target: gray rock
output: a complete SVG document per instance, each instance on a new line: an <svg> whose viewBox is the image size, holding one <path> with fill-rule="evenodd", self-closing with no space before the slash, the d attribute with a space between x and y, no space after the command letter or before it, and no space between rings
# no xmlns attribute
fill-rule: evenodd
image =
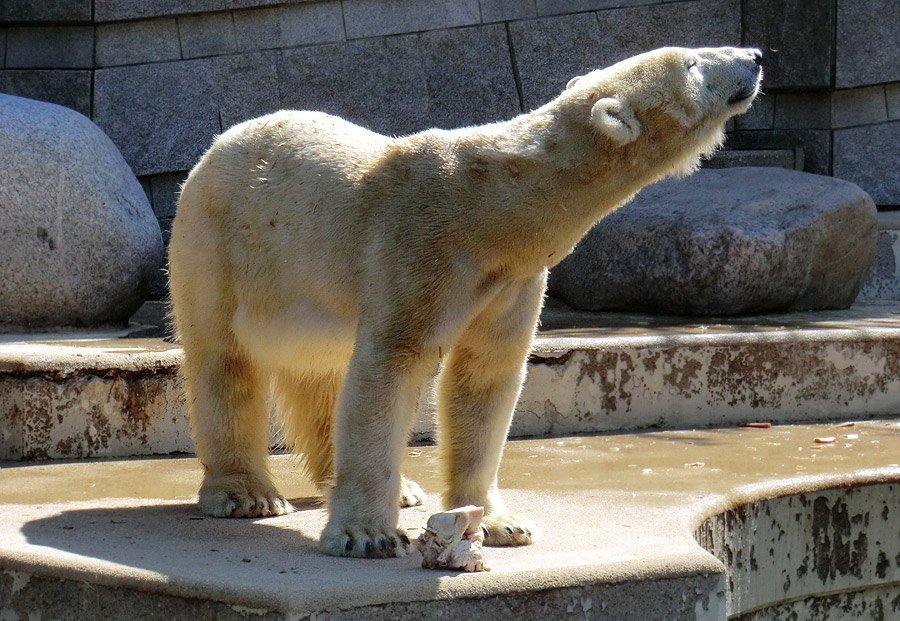
<svg viewBox="0 0 900 621"><path fill-rule="evenodd" d="M835 84L838 89L864 85L900 81L900 65L897 61L897 51L900 47L900 14L896 0L855 0L837 2Z"/></svg>
<svg viewBox="0 0 900 621"><path fill-rule="evenodd" d="M834 130L834 159L833 174L837 177L851 181L857 184L871 195L877 205L900 205L900 168L897 164L900 160L900 122L893 122Z"/></svg>
<svg viewBox="0 0 900 621"><path fill-rule="evenodd" d="M832 3L803 0L746 0L744 4L743 27L743 44L748 47L756 47L764 51L763 64L766 88L830 87L831 83L831 69L833 58L834 8Z"/></svg>
<svg viewBox="0 0 900 621"><path fill-rule="evenodd" d="M0 94L0 326L13 327L87 326L122 322L140 306L163 256L160 230L142 188L112 142L87 118L61 106Z"/></svg>
<svg viewBox="0 0 900 621"><path fill-rule="evenodd" d="M632 203L601 221L566 259L552 270L549 293L582 310L616 310L687 315L722 315L806 309L846 308L854 301L867 276L874 257L877 235L876 211L872 199L855 185L841 180L776 168L734 168L721 170L702 170L685 180L667 180L644 189Z"/></svg>

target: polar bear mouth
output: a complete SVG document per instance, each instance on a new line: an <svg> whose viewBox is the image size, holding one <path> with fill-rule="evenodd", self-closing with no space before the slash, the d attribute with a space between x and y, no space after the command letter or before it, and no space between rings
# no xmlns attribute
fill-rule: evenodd
<svg viewBox="0 0 900 621"><path fill-rule="evenodd" d="M728 99L728 104L736 104L747 100L751 98L755 95L755 89L745 89L740 90Z"/></svg>

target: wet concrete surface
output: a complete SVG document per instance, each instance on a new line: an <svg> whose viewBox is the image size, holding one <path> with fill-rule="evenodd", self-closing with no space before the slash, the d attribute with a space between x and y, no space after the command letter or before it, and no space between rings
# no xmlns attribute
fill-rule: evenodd
<svg viewBox="0 0 900 621"><path fill-rule="evenodd" d="M760 499L900 481L900 420L856 422L851 426L822 425L670 431L509 441L500 476L509 510L530 516L542 534L535 546L486 550L491 573L474 575L422 570L416 555L386 561L327 558L316 552L316 540L327 516L311 486L301 477L291 456L274 456L271 465L280 489L295 502L298 512L277 518L233 520L204 518L195 504L201 469L196 459L183 457L28 464L4 462L0 472L0 590L16 588L17 614L28 616L46 578L186 598L199 598L303 617L328 611L362 610L374 606L413 606L415 602L533 596L557 590L559 610L548 608L548 618L582 618L592 596L567 591L595 585L669 585L659 601L616 601L616 590L608 591L610 611L637 606L638 618L659 618L674 601L687 605L675 618L725 618L725 567L697 544L693 533L707 518ZM440 474L436 446L410 447L404 470L428 492L427 505L401 510L401 524L414 539L431 513L439 510ZM605 618L598 608L592 618Z"/></svg>
<svg viewBox="0 0 900 621"><path fill-rule="evenodd" d="M900 421L848 421L846 428L832 424L685 430L514 440L505 448L501 473L504 487L540 492L574 492L609 489L648 492L671 492L675 504L680 504L685 493L725 494L739 486L800 476L838 475L850 471L900 466ZM0 503L36 504L105 498L165 498L183 500L195 498L201 475L200 463L192 456L119 460L59 460L38 463L0 462ZM441 485L438 447L427 445L409 448L405 468L427 490L439 491ZM303 476L291 455L276 455L271 458L271 470L282 492L292 498L313 497L318 492Z"/></svg>

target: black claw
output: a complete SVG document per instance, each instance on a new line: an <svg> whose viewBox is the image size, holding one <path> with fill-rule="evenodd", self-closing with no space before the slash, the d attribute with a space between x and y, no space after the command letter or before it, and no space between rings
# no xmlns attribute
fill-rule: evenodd
<svg viewBox="0 0 900 621"><path fill-rule="evenodd" d="M409 545L410 541L409 537L404 534L400 534L402 535L399 535L400 541L405 545Z"/></svg>
<svg viewBox="0 0 900 621"><path fill-rule="evenodd" d="M382 551L386 551L388 549L390 541L386 539L382 539L379 541L379 545Z"/></svg>
<svg viewBox="0 0 900 621"><path fill-rule="evenodd" d="M526 532L520 527L516 527L515 529L515 533L519 535L523 534Z"/></svg>
<svg viewBox="0 0 900 621"><path fill-rule="evenodd" d="M369 540L367 540L365 544L365 552L366 556L373 556L374 554L375 549L373 543Z"/></svg>
<svg viewBox="0 0 900 621"><path fill-rule="evenodd" d="M505 529L504 529L507 535L512 535L513 533L512 529L509 527L505 527Z"/></svg>
<svg viewBox="0 0 900 621"><path fill-rule="evenodd" d="M354 545L354 541L352 537L348 537L347 541L345 545L345 552L349 552L353 549Z"/></svg>

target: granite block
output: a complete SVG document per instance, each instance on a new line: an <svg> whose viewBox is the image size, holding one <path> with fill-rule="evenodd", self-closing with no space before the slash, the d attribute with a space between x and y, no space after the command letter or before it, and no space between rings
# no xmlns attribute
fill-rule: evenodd
<svg viewBox="0 0 900 621"><path fill-rule="evenodd" d="M77 111L86 116L91 116L91 70L0 70L0 92L12 95L54 103Z"/></svg>
<svg viewBox="0 0 900 621"><path fill-rule="evenodd" d="M831 67L834 56L833 37L835 19L833 3L816 0L747 0L744 4L743 25L743 46L760 48L764 53L763 62L766 88L827 87L831 82Z"/></svg>
<svg viewBox="0 0 900 621"><path fill-rule="evenodd" d="M402 134L430 127L426 78L419 52L417 35L405 35L394 37L376 38L345 43L281 50L280 77L281 108L320 110L337 115L381 133Z"/></svg>
<svg viewBox="0 0 900 621"><path fill-rule="evenodd" d="M702 162L702 167L706 169L713 169L743 167L772 167L802 170L802 161L797 161L803 158L798 158L795 149L755 149L733 150L726 149L717 151L712 158L707 159Z"/></svg>
<svg viewBox="0 0 900 621"><path fill-rule="evenodd" d="M729 149L802 149L803 171L827 176L831 174L831 131L822 129L776 129L772 130L736 131L729 133L726 144Z"/></svg>
<svg viewBox="0 0 900 621"><path fill-rule="evenodd" d="M893 83L885 86L887 105L887 112L889 120L896 120L900 119L900 83Z"/></svg>
<svg viewBox="0 0 900 621"><path fill-rule="evenodd" d="M871 195L877 205L900 205L900 167L896 166L900 159L900 121L834 130L834 176L854 182Z"/></svg>
<svg viewBox="0 0 900 621"><path fill-rule="evenodd" d="M837 7L835 86L841 88L880 83L900 81L900 63L897 58L900 47L900 11L896 0L838 0Z"/></svg>
<svg viewBox="0 0 900 621"><path fill-rule="evenodd" d="M596 18L593 13L553 17L510 23L509 28L512 47L515 53L516 68L521 81L523 105L526 110L534 109L547 102L561 92L572 77L584 74L599 67L598 57L605 44L600 34Z"/></svg>
<svg viewBox="0 0 900 621"><path fill-rule="evenodd" d="M508 21L531 18L537 16L537 10L535 0L480 0L481 18L483 23L488 23L502 21Z"/></svg>
<svg viewBox="0 0 900 621"><path fill-rule="evenodd" d="M186 170L193 166L216 134L235 123L278 109L278 84L275 63L270 55L256 53L185 61L149 64L99 69L95 72L94 121L108 133L138 175Z"/></svg>
<svg viewBox="0 0 900 621"><path fill-rule="evenodd" d="M829 94L821 92L810 92L806 93L778 93L775 97L774 129L799 129L803 128L826 129L831 127L830 111L831 103Z"/></svg>
<svg viewBox="0 0 900 621"><path fill-rule="evenodd" d="M661 0L536 0L538 13L541 16L545 16L576 13L578 12L654 4L661 4Z"/></svg>
<svg viewBox="0 0 900 621"><path fill-rule="evenodd" d="M5 64L6 68L36 68L59 69L92 68L93 64L94 30L92 26L34 26L30 27L10 27L7 33L7 50Z"/></svg>
<svg viewBox="0 0 900 621"><path fill-rule="evenodd" d="M604 67L639 53L665 46L706 47L741 45L741 23L740 0L695 0L687 2L669 3L601 11L597 13L602 46L595 50L597 66Z"/></svg>
<svg viewBox="0 0 900 621"><path fill-rule="evenodd" d="M76 21L90 21L92 17L92 0L4 0L0 5L0 22L53 22Z"/></svg>
<svg viewBox="0 0 900 621"><path fill-rule="evenodd" d="M747 130L770 129L774 128L775 103L776 95L770 95L762 92L754 101L749 111L743 114L733 118L735 130Z"/></svg>
<svg viewBox="0 0 900 621"><path fill-rule="evenodd" d="M485 123L513 117L521 111L510 57L506 29L502 24L466 28L435 31L419 35L419 49L426 80L428 99L427 121L430 125L446 128Z"/></svg>
<svg viewBox="0 0 900 621"><path fill-rule="evenodd" d="M97 67L133 64L180 59L181 55L178 28L175 18L157 18L155 19L97 25L96 33L96 63Z"/></svg>
<svg viewBox="0 0 900 621"><path fill-rule="evenodd" d="M215 13L183 16L177 18L177 22L181 45L182 58L186 59L227 54L237 51L234 22L230 12Z"/></svg>
<svg viewBox="0 0 900 621"><path fill-rule="evenodd" d="M187 177L189 171L179 171L177 172L154 175L147 178L150 189L150 200L155 214L160 221L173 219L176 212L178 196L182 185Z"/></svg>
<svg viewBox="0 0 900 621"><path fill-rule="evenodd" d="M117 21L162 16L183 15L286 4L310 1L308 0L94 0L94 21L99 22Z"/></svg>
<svg viewBox="0 0 900 621"><path fill-rule="evenodd" d="M884 86L873 86L853 89L834 91L831 96L832 112L832 127L836 128L885 122L889 119Z"/></svg>
<svg viewBox="0 0 900 621"><path fill-rule="evenodd" d="M238 51L246 51L343 41L344 37L344 29L340 1L332 1L237 11L233 12L237 47Z"/></svg>
<svg viewBox="0 0 900 621"><path fill-rule="evenodd" d="M478 24L480 20L479 0L342 0L347 39L352 39L446 28Z"/></svg>

